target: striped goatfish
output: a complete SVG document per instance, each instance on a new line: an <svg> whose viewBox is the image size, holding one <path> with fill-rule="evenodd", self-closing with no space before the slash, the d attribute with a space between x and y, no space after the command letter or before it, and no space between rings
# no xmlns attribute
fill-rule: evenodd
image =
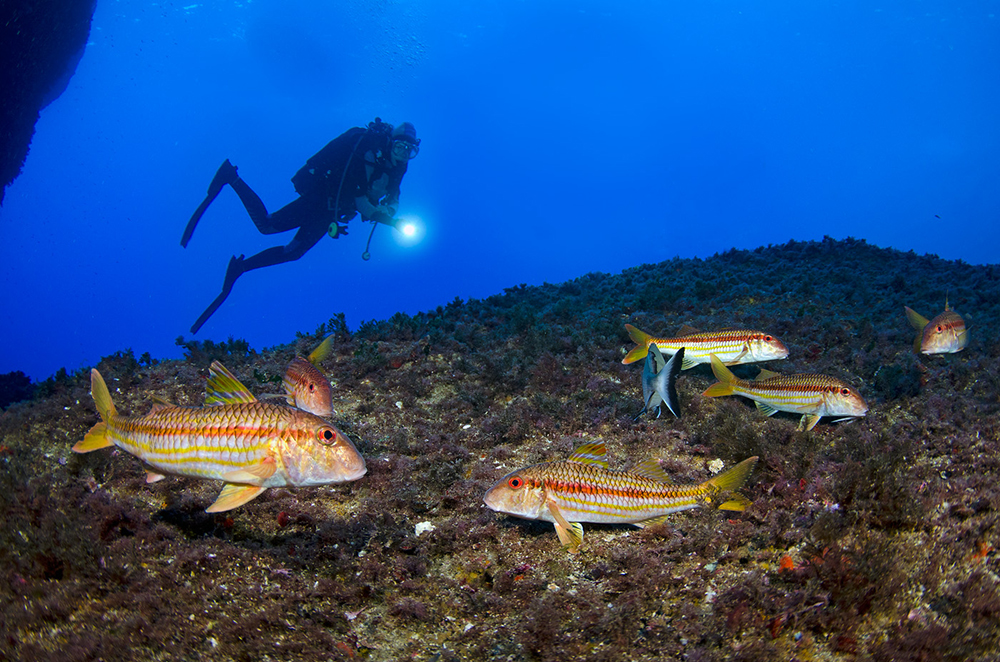
<svg viewBox="0 0 1000 662"><path fill-rule="evenodd" d="M283 380L286 400L288 404L321 417L333 416L332 395L329 379L316 367L330 355L333 334L319 344L307 358L297 357L287 367Z"/></svg>
<svg viewBox="0 0 1000 662"><path fill-rule="evenodd" d="M918 332L914 342L914 352L930 355L961 352L967 345L970 338L963 318L949 307L947 301L945 310L930 321L908 307L904 307L908 321Z"/></svg>
<svg viewBox="0 0 1000 662"><path fill-rule="evenodd" d="M326 421L310 413L287 407L260 402L218 361L211 364L205 407L183 407L157 402L146 416L122 416L117 413L104 380L96 369L91 370L93 399L102 418L72 450L84 453L116 445L147 464L147 482L152 483L172 474L225 481L222 492L206 512L226 511L251 501L269 487L290 486L312 486L357 480L366 473L365 462L350 440Z"/></svg>
<svg viewBox="0 0 1000 662"><path fill-rule="evenodd" d="M632 524L641 528L659 523L672 513L712 503L720 492L736 490L743 485L758 458L748 458L728 471L698 485L674 485L656 459L645 460L629 471L612 471L607 468L605 442L597 441L579 446L566 460L537 464L514 471L498 481L484 496L484 502L492 510L522 518L552 522L561 542L572 554L578 551L583 539L583 522ZM718 508L742 512L750 504L749 499L739 494L734 494Z"/></svg>
<svg viewBox="0 0 1000 662"><path fill-rule="evenodd" d="M780 411L803 414L798 429L812 430L822 416L838 416L837 422L865 415L868 409L867 404L855 390L839 379L821 374L804 374L782 375L762 369L754 380L738 379L714 354L711 361L713 372L719 381L708 388L702 395L709 397L740 395L754 401L758 410L770 417Z"/></svg>
<svg viewBox="0 0 1000 662"><path fill-rule="evenodd" d="M682 327L677 336L660 338L652 336L626 323L625 328L637 346L628 352L621 363L628 364L641 360L647 356L649 346L655 344L665 355L672 355L681 347L687 349L680 369L686 370L702 363L709 363L711 354L715 354L727 365L782 359L788 357L788 351L784 344L775 336L760 331L744 329L733 329L714 332L699 332L689 326Z"/></svg>

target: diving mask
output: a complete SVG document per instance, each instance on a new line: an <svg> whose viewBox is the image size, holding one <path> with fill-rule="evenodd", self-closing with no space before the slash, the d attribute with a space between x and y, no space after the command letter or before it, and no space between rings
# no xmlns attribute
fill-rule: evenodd
<svg viewBox="0 0 1000 662"><path fill-rule="evenodd" d="M393 141L391 148L394 156L400 160L407 160L415 158L419 152L419 141L415 143L402 139L398 139Z"/></svg>

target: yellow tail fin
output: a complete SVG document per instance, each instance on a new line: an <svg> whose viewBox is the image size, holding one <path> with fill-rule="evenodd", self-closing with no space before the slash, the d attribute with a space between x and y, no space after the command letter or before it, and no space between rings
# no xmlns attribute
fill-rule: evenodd
<svg viewBox="0 0 1000 662"><path fill-rule="evenodd" d="M912 309L906 306L904 306L907 319L911 326L919 332L923 332L924 327L928 326L929 320L918 313L917 313Z"/></svg>
<svg viewBox="0 0 1000 662"><path fill-rule="evenodd" d="M710 354L711 364L713 372L719 381L711 386L703 392L703 396L708 397L719 397L733 395L733 390L732 381L736 378L733 374L722 362L716 355Z"/></svg>
<svg viewBox="0 0 1000 662"><path fill-rule="evenodd" d="M733 391L731 384L724 382L717 382L703 392L703 397L720 397L732 395Z"/></svg>
<svg viewBox="0 0 1000 662"><path fill-rule="evenodd" d="M312 364L317 366L328 357L331 352L332 347L332 343L334 336L331 334L310 353L307 360Z"/></svg>
<svg viewBox="0 0 1000 662"><path fill-rule="evenodd" d="M713 487L720 491L731 490L735 490L741 487L746 481L750 473L758 460L758 456L753 456L741 462L731 469L705 482L705 484Z"/></svg>
<svg viewBox="0 0 1000 662"><path fill-rule="evenodd" d="M92 384L91 392L100 416L103 421L108 421L110 417L118 415L111 399L109 391L101 375L95 368L91 372Z"/></svg>
<svg viewBox="0 0 1000 662"><path fill-rule="evenodd" d="M92 385L92 395L102 421L93 426L91 430L86 434L84 439L73 446L72 451L80 453L84 453L112 446L115 444L108 438L106 421L118 414L111 400L109 391L101 375L95 368L91 370Z"/></svg>
<svg viewBox="0 0 1000 662"><path fill-rule="evenodd" d="M109 447L114 445L107 435L107 424L103 422L99 422L86 434L84 440L76 443L72 448L73 451L79 453L85 453L104 448Z"/></svg>
<svg viewBox="0 0 1000 662"><path fill-rule="evenodd" d="M629 364L646 358L648 351L648 346L653 336L644 332L629 324L625 324L625 328L633 341L638 345L630 350L622 361L623 364Z"/></svg>
<svg viewBox="0 0 1000 662"><path fill-rule="evenodd" d="M758 460L758 456L754 456L741 462L731 469L705 482L701 485L712 492L733 491L741 487L746 481L750 473ZM750 500L738 493L734 493L731 498L718 506L720 510L737 511L743 511L751 504Z"/></svg>

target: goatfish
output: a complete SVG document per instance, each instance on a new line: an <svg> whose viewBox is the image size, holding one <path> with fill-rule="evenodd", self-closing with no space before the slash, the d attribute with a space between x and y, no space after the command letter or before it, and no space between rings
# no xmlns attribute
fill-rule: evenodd
<svg viewBox="0 0 1000 662"><path fill-rule="evenodd" d="M288 404L321 417L333 416L332 395L329 379L316 367L329 356L332 346L333 334L316 347L307 358L297 357L287 367L283 380L286 400Z"/></svg>
<svg viewBox="0 0 1000 662"><path fill-rule="evenodd" d="M660 338L652 336L627 323L625 327L631 338L638 345L627 353L621 363L628 364L638 361L646 357L650 346L656 345L663 354L673 355L683 346L686 350L681 366L682 371L703 363L709 363L711 354L715 354L727 365L731 365L781 359L788 357L788 349L779 339L772 335L761 331L745 329L735 329L712 332L700 332L690 327L682 327L677 336Z"/></svg>
<svg viewBox="0 0 1000 662"><path fill-rule="evenodd" d="M259 401L218 361L211 363L205 407L182 407L158 401L145 416L122 416L117 413L104 380L96 368L91 371L93 397L101 419L72 450L82 454L115 445L143 461L147 467L147 483L156 482L171 474L224 481L219 497L206 510L211 513L227 511L249 502L269 487L290 486L313 486L357 480L366 473L366 463L351 441L327 421L305 411Z"/></svg>
<svg viewBox="0 0 1000 662"><path fill-rule="evenodd" d="M484 502L491 510L526 519L552 522L561 543L573 554L578 552L583 540L583 523L624 523L643 528L663 521L673 513L713 503L721 492L736 490L743 485L758 458L754 456L743 461L728 471L697 485L674 485L656 459L645 460L627 472L608 470L605 442L595 441L578 447L566 460L537 464L511 472L495 483L485 494ZM743 511L751 502L742 495L734 493L731 498L717 507L722 510Z"/></svg>
<svg viewBox="0 0 1000 662"><path fill-rule="evenodd" d="M780 411L802 414L798 429L812 430L823 416L839 416L835 423L866 415L868 407L863 398L845 382L830 376L818 374L802 374L782 375L762 369L754 380L739 379L727 368L719 358L713 355L711 359L712 370L719 382L712 385L702 394L707 397L717 397L739 395L753 400L758 410L769 417Z"/></svg>
<svg viewBox="0 0 1000 662"><path fill-rule="evenodd" d="M643 393L644 407L633 420L637 420L645 412L655 410L657 419L661 413L661 404L665 406L676 418L680 418L679 400L675 385L686 350L682 347L668 360L665 359L655 344L650 346L646 359L641 382Z"/></svg>
<svg viewBox="0 0 1000 662"><path fill-rule="evenodd" d="M950 308L946 300L945 310L930 321L908 307L904 307L908 321L918 332L914 342L914 351L928 355L954 353L962 351L968 345L969 337L964 320L960 315Z"/></svg>

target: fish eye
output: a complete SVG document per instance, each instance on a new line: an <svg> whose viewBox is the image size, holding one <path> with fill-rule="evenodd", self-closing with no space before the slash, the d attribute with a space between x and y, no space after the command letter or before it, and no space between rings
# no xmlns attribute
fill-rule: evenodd
<svg viewBox="0 0 1000 662"><path fill-rule="evenodd" d="M773 337L769 335L765 335L764 338L765 342L769 342L773 341Z"/></svg>
<svg viewBox="0 0 1000 662"><path fill-rule="evenodd" d="M312 383L310 383L308 387L310 393L314 392L315 390L315 385Z"/></svg>
<svg viewBox="0 0 1000 662"><path fill-rule="evenodd" d="M518 489L523 486L524 483L523 479L517 476L512 476L514 477L509 478L507 482L508 486L513 489Z"/></svg>
<svg viewBox="0 0 1000 662"><path fill-rule="evenodd" d="M847 388L845 387L840 390L841 394L847 396L848 394L849 396L851 392L849 388Z"/></svg>
<svg viewBox="0 0 1000 662"><path fill-rule="evenodd" d="M329 427L322 427L317 432L317 438L320 443L326 445L331 445L336 441L337 435L336 431Z"/></svg>

